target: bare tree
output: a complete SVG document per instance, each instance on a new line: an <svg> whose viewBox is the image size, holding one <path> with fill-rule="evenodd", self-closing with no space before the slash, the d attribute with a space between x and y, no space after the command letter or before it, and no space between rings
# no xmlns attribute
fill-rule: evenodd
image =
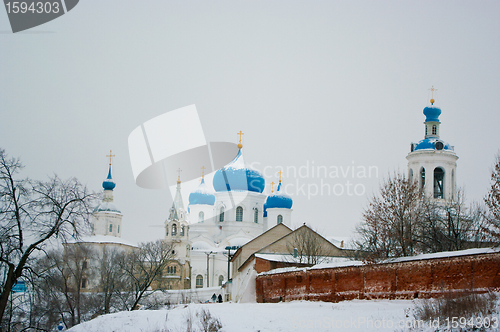
<svg viewBox="0 0 500 332"><path fill-rule="evenodd" d="M466 208L465 201L465 195L463 190L459 190L456 195L456 199L443 202L431 200L426 200L425 205L425 212L422 221L420 238L421 250L422 253L433 252L461 250L480 245L480 232L481 214L478 206L474 205Z"/></svg>
<svg viewBox="0 0 500 332"><path fill-rule="evenodd" d="M321 263L329 259L327 258L335 255L332 244L306 225L304 225L289 235L289 239L286 244L287 250L289 254L294 256L293 262L313 265Z"/></svg>
<svg viewBox="0 0 500 332"><path fill-rule="evenodd" d="M103 311L105 314L110 313L112 301L115 296L122 291L124 291L126 286L126 273L122 270L120 262L125 262L126 253L122 250L105 246L102 251L102 255L99 259L100 263L99 268L99 289L103 297Z"/></svg>
<svg viewBox="0 0 500 332"><path fill-rule="evenodd" d="M492 240L498 245L500 245L500 153L497 154L495 164L492 171L491 178L491 183L490 188L484 200L487 210L484 214L485 219L486 223L482 229L487 240Z"/></svg>
<svg viewBox="0 0 500 332"><path fill-rule="evenodd" d="M49 241L57 239L64 240L73 235L78 236L89 223L89 216L91 212L91 206L96 196L74 178L64 181L55 176L45 182L17 178L18 174L23 167L19 159L8 157L4 150L0 150L0 285L1 289L0 300L0 320L3 320L13 285L21 278L26 271L32 269L32 261L37 252L43 252L46 245Z"/></svg>
<svg viewBox="0 0 500 332"><path fill-rule="evenodd" d="M413 255L418 251L420 228L420 222L424 213L424 198L423 193L418 187L416 183L409 180L402 174L395 174L382 184L380 190L380 194L373 196L368 206L363 215L363 220L361 224L357 226L356 231L359 237L356 243L360 249L370 253L366 258L376 260L391 257L409 256Z"/></svg>
<svg viewBox="0 0 500 332"><path fill-rule="evenodd" d="M120 259L119 263L126 276L129 292L126 292L131 298L129 309L136 310L141 299L146 296L146 293L153 283L158 284L155 286L161 286L161 277L166 266L174 256L173 247L173 243L162 240L155 241L140 244L138 249L129 252Z"/></svg>

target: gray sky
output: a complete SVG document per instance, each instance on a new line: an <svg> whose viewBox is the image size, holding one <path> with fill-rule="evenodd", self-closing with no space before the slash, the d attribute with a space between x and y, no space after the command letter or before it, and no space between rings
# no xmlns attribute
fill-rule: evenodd
<svg viewBox="0 0 500 332"><path fill-rule="evenodd" d="M500 145L500 92L500 1L117 1L82 0L72 11L52 22L12 35L5 10L0 10L0 145L12 156L20 156L26 166L24 175L41 180L54 173L64 178L75 176L94 190L101 190L101 183L107 174L107 155L112 148L114 155L115 203L123 212L123 238L137 241L152 240L163 236L163 231L149 226L163 224L172 201L169 192L140 189L134 183L128 154L127 139L131 131L144 122L165 112L196 103L207 141L236 141L239 129L244 132L244 153L247 163L258 162L262 168L314 166L361 167L377 166L379 178L339 177L284 177L284 183L293 183L293 220L296 224L307 223L329 235L350 236L371 194L377 192L380 180L393 171L406 171L406 158L411 143L423 139L424 131L422 110L428 103L431 86L437 87L436 104L442 108L441 138L453 145L458 156L458 184L465 187L469 201L481 199L487 191L491 167ZM307 198L307 186L320 186L322 179L328 186L347 189L347 181L366 190L366 195L315 195Z"/></svg>

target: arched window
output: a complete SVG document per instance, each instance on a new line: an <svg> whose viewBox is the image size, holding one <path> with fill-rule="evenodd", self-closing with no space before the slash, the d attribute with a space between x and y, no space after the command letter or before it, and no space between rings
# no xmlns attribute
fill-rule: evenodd
<svg viewBox="0 0 500 332"><path fill-rule="evenodd" d="M257 223L258 223L259 212L257 208L255 208L254 213L254 222Z"/></svg>
<svg viewBox="0 0 500 332"><path fill-rule="evenodd" d="M176 266L174 266L174 268L173 273L176 274Z"/></svg>
<svg viewBox="0 0 500 332"><path fill-rule="evenodd" d="M438 126L434 125L432 127L432 133L433 135L437 135L437 127Z"/></svg>
<svg viewBox="0 0 500 332"><path fill-rule="evenodd" d="M223 222L224 220L224 207L221 207L220 210L219 218L219 222Z"/></svg>
<svg viewBox="0 0 500 332"><path fill-rule="evenodd" d="M203 276L201 275L197 275L196 278L196 288L203 288Z"/></svg>
<svg viewBox="0 0 500 332"><path fill-rule="evenodd" d="M111 233L113 228L113 224L110 224L109 227L109 232Z"/></svg>
<svg viewBox="0 0 500 332"><path fill-rule="evenodd" d="M171 231L172 236L176 236L177 234L177 226L178 225L174 224L172 226L172 233Z"/></svg>
<svg viewBox="0 0 500 332"><path fill-rule="evenodd" d="M81 288L83 289L87 288L87 280L86 278L82 278L81 283Z"/></svg>
<svg viewBox="0 0 500 332"><path fill-rule="evenodd" d="M243 208L240 206L238 206L236 210L236 221L237 221L241 222L243 219Z"/></svg>
<svg viewBox="0 0 500 332"><path fill-rule="evenodd" d="M204 213L205 212L201 211L199 213L199 222L203 223L204 221Z"/></svg>
<svg viewBox="0 0 500 332"><path fill-rule="evenodd" d="M410 183L413 183L413 171L411 168L409 171L409 179Z"/></svg>
<svg viewBox="0 0 500 332"><path fill-rule="evenodd" d="M434 169L434 198L444 198L444 171L442 168L438 167Z"/></svg>
<svg viewBox="0 0 500 332"><path fill-rule="evenodd" d="M218 285L221 286L222 286L223 282L224 282L224 278L223 275L219 275Z"/></svg>
<svg viewBox="0 0 500 332"><path fill-rule="evenodd" d="M185 226L181 226L180 232L180 236L184 236L185 234Z"/></svg>
<svg viewBox="0 0 500 332"><path fill-rule="evenodd" d="M281 224L283 221L283 216L282 215L278 215L277 218L277 224Z"/></svg>
<svg viewBox="0 0 500 332"><path fill-rule="evenodd" d="M429 135L428 134L428 128L429 127L425 126L425 136Z"/></svg>
<svg viewBox="0 0 500 332"><path fill-rule="evenodd" d="M118 225L117 228L117 233L121 232L120 231L120 225Z"/></svg>
<svg viewBox="0 0 500 332"><path fill-rule="evenodd" d="M426 168L422 167L420 173L420 186L422 190L424 190L425 184L425 169Z"/></svg>

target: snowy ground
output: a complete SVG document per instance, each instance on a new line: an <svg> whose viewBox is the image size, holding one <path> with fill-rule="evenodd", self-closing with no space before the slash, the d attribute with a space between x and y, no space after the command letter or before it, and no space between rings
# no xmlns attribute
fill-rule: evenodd
<svg viewBox="0 0 500 332"><path fill-rule="evenodd" d="M429 327L429 322L424 322L425 329L416 329L411 326L415 323L412 313L415 303L411 301L399 300L355 300L336 303L297 301L287 303L265 304L250 303L240 304L229 303L215 304L193 304L182 306L169 310L143 310L132 312L122 312L99 317L93 320L74 327L67 331L76 332L167 332L186 332L186 320L191 314L195 331L200 331L196 314L203 308L208 309L211 314L219 318L223 325L222 332L254 332L299 331L429 331L436 330ZM499 331L491 328L486 331Z"/></svg>

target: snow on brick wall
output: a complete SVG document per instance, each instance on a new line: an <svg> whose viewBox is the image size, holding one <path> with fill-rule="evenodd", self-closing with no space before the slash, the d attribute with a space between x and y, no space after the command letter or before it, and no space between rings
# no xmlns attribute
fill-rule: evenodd
<svg viewBox="0 0 500 332"><path fill-rule="evenodd" d="M257 277L256 284L257 302L273 302L299 300L310 300L334 302L355 299L404 299L436 297L452 291L468 291L481 292L500 289L500 252L452 257L443 257L432 259L407 261L391 263L303 270L261 275Z"/></svg>

